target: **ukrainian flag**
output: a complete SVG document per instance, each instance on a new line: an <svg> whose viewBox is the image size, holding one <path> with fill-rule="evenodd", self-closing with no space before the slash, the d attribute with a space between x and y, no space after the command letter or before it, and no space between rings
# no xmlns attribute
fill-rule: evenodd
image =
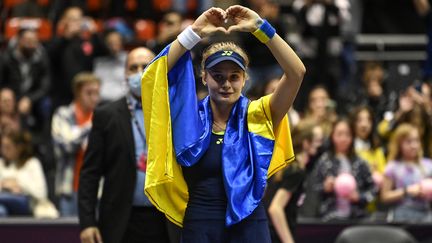
<svg viewBox="0 0 432 243"><path fill-rule="evenodd" d="M170 46L167 46L151 63L146 69L142 77L142 99L148 151L145 193L153 204L175 224L182 226L184 215L188 200L188 188L183 176L181 166L191 166L198 162L201 157L208 148L211 134L212 117L209 96L198 103L196 95L194 74L190 52L185 53L171 70L167 71L167 56ZM271 96L266 96L256 101L251 102L246 98L242 96L232 109L225 133L222 152L224 185L228 201L226 216L226 225L229 226L239 222L250 214L259 204L264 194L267 178L294 160L294 155L287 116L277 129L273 131L269 102Z"/></svg>

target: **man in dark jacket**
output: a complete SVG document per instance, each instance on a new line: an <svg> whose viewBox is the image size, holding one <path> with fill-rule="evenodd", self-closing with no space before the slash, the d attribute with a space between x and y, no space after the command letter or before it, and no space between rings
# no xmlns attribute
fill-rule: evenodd
<svg viewBox="0 0 432 243"><path fill-rule="evenodd" d="M106 54L107 50L100 37L96 32L96 24L92 19L84 17L82 9L78 7L70 7L65 10L61 19L58 25L56 37L49 43L48 47L53 73L53 87L52 91L53 103L54 108L63 105L69 104L73 99L73 95L71 89L72 80L77 73L85 71L93 71L93 62L95 57Z"/></svg>
<svg viewBox="0 0 432 243"><path fill-rule="evenodd" d="M47 98L51 83L49 59L45 50L38 40L37 32L33 29L20 29L16 37L11 40L7 48L1 58L0 69L0 86L11 88L15 93L18 100L18 110L21 115L32 117L37 119L27 125L37 126L36 122L43 123L48 117L50 113L50 108Z"/></svg>

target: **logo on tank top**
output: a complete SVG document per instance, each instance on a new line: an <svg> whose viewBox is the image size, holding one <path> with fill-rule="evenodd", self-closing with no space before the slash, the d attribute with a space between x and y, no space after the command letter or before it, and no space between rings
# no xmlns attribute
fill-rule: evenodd
<svg viewBox="0 0 432 243"><path fill-rule="evenodd" d="M225 51L220 55L225 56L231 56L233 53L233 51Z"/></svg>
<svg viewBox="0 0 432 243"><path fill-rule="evenodd" d="M223 138L218 138L216 142L216 144L217 144L220 145L218 144L223 144Z"/></svg>

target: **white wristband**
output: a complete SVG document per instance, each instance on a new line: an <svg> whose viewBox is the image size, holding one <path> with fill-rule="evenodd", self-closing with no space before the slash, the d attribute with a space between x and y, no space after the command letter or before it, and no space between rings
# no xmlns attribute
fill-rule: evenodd
<svg viewBox="0 0 432 243"><path fill-rule="evenodd" d="M177 37L177 38L181 45L185 47L186 49L191 50L201 39L201 38L198 34L193 31L191 26L188 26L187 28L180 33Z"/></svg>

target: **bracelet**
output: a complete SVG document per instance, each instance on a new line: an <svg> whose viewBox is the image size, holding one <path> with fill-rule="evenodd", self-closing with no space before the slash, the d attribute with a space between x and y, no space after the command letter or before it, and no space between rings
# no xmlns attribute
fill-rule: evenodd
<svg viewBox="0 0 432 243"><path fill-rule="evenodd" d="M191 26L189 26L177 36L177 38L181 45L185 47L186 49L191 50L201 39L201 37L195 32L193 30Z"/></svg>
<svg viewBox="0 0 432 243"><path fill-rule="evenodd" d="M273 38L276 32L276 31L272 25L266 20L265 19L258 29L251 33L255 36L255 37L263 43L267 43L269 40Z"/></svg>

